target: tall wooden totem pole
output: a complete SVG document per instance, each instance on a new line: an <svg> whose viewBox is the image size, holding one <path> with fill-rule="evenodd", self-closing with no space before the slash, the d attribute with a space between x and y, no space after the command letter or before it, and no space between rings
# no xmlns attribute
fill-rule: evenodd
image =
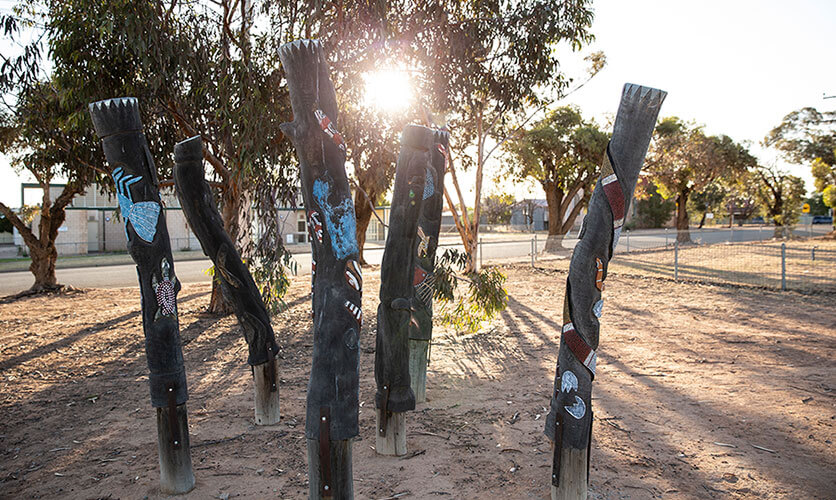
<svg viewBox="0 0 836 500"><path fill-rule="evenodd" d="M313 360L307 394L306 433L308 450L309 498L353 498L351 439L358 434L359 398L359 367L358 344L362 321L361 299L362 283L355 230L356 226L354 207L344 166L346 150L342 137L336 129L338 111L335 92L321 45L317 40L299 40L281 46L279 55L288 84L294 120L282 125L282 132L291 139L299 158L301 183L312 245Z"/></svg>
<svg viewBox="0 0 836 500"><path fill-rule="evenodd" d="M599 343L599 322L604 304L602 296L609 262L617 245L626 211L630 204L661 105L667 93L663 91L627 83L623 89L611 139L604 156L600 179L594 188L587 215L571 260L564 301L562 334L550 411L546 421L545 433L554 443L552 474L552 498L570 500L586 499L589 473L589 459L593 416L591 404L592 381L595 375L596 353Z"/></svg>
<svg viewBox="0 0 836 500"><path fill-rule="evenodd" d="M194 487L194 478L191 461L186 403L188 396L185 371L181 346L176 298L181 286L175 275L170 243L160 197L155 166L142 129L137 99L128 97L95 102L88 106L96 132L101 139L106 158L111 167L121 214L125 224L128 249L137 267L140 288L143 325L152 406L156 407L161 488L163 492L174 494L185 493Z"/></svg>
<svg viewBox="0 0 836 500"><path fill-rule="evenodd" d="M419 329L414 313L419 309L419 301L414 288L419 270L416 266L418 224L424 200L430 198L426 185L427 173L431 168L431 155L437 146L435 130L422 126L408 125L401 135L401 149L397 163L389 229L381 269L380 303L378 309L375 360L375 376L377 387L375 400L377 412L376 452L386 455L406 455L405 412L415 408L416 400L410 381L409 358L409 346L410 332Z"/></svg>
<svg viewBox="0 0 836 500"><path fill-rule="evenodd" d="M434 146L430 152L430 164L426 170L425 181L422 197L422 206L418 220L413 286L417 299L409 332L409 368L412 388L417 403L426 402L426 376L432 332L432 307L434 267L440 229L443 204L444 177L447 165L447 149L449 145L449 135L446 131L436 130L434 134Z"/></svg>
<svg viewBox="0 0 836 500"><path fill-rule="evenodd" d="M280 418L279 405L278 368L275 356L278 351L269 315L254 280L230 238L223 228L223 223L208 185L204 178L202 143L200 136L196 136L175 145L175 157L174 178L178 197L189 224L199 240L204 253L212 260L216 271L215 276L220 282L222 291L233 307L249 347L248 364L252 367L255 393L255 422L260 425L270 425L278 423Z"/></svg>

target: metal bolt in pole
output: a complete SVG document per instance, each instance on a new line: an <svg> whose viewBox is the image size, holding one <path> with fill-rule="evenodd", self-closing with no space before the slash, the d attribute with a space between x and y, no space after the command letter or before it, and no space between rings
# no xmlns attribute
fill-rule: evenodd
<svg viewBox="0 0 836 500"><path fill-rule="evenodd" d="M781 249L781 290L786 292L786 244L782 242Z"/></svg>
<svg viewBox="0 0 836 500"><path fill-rule="evenodd" d="M675 241L674 264L674 280L678 282L678 265L679 245L679 240Z"/></svg>

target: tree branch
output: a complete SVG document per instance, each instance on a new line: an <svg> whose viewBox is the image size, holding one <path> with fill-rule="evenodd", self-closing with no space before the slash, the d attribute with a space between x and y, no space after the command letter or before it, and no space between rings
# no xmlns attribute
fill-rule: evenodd
<svg viewBox="0 0 836 500"><path fill-rule="evenodd" d="M209 141L193 127L179 111L175 101L169 100L165 105L183 132L189 136L201 135L203 142L203 156L221 178L224 185L224 190L229 184L232 176L230 172L223 162L208 149L207 145Z"/></svg>
<svg viewBox="0 0 836 500"><path fill-rule="evenodd" d="M0 202L0 212L8 219L21 235L28 247L29 246L38 246L40 242L28 226L7 206L4 203Z"/></svg>

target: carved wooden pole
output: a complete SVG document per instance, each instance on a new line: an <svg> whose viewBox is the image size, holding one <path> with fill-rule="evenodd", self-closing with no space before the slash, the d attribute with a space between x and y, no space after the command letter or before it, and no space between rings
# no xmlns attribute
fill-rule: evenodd
<svg viewBox="0 0 836 500"><path fill-rule="evenodd" d="M336 128L338 107L326 60L320 43L314 40L299 40L281 46L279 54L287 81L294 118L293 122L282 124L282 130L292 141L298 155L304 203L307 210L312 249L313 355L311 373L307 394L306 433L308 450L309 498L353 498L351 439L358 434L359 398L359 368L358 343L362 320L361 300L362 280L358 258L355 213L344 165L346 152L343 140Z"/></svg>
<svg viewBox="0 0 836 500"><path fill-rule="evenodd" d="M164 493L175 494L185 493L194 487L194 478L191 461L186 404L188 396L179 330L176 300L180 285L175 275L170 243L158 188L155 166L142 129L137 100L133 98L119 98L91 103L89 109L97 135L101 138L106 159L111 166L121 213L125 223L128 249L137 266L140 289L143 324L152 405L157 409L157 422L161 488Z"/></svg>
<svg viewBox="0 0 836 500"><path fill-rule="evenodd" d="M591 393L599 341L599 320L603 305L602 293L609 263L617 243L626 211L630 204L661 105L666 95L664 91L631 84L625 84L614 126L613 134L604 156L601 177L594 189L579 241L572 256L564 301L563 326L550 412L547 418L545 432L554 442L552 473L552 499L571 500L586 499L592 422Z"/></svg>
<svg viewBox="0 0 836 500"><path fill-rule="evenodd" d="M410 383L409 358L409 331L418 327L413 317L419 301L415 294L414 285L418 269L416 265L418 221L425 192L425 182L432 151L436 149L435 133L431 128L409 124L401 135L401 149L397 164L389 228L381 268L380 303L377 314L377 330L375 360L375 376L377 387L375 400L377 411L376 452L385 455L406 455L405 412L415 408L415 396Z"/></svg>
<svg viewBox="0 0 836 500"><path fill-rule="evenodd" d="M249 347L248 364L252 367L255 393L255 422L259 425L270 425L278 423L280 418L279 405L278 368L275 356L279 349L276 343L269 315L254 280L225 230L213 196L204 178L202 143L200 136L196 136L175 145L175 157L174 178L178 197L189 224L199 241L204 252L213 262L218 279L226 299L232 304Z"/></svg>
<svg viewBox="0 0 836 500"><path fill-rule="evenodd" d="M417 300L409 333L409 369L412 389L417 403L426 402L426 376L429 359L429 348L432 336L432 310L434 266L440 228L443 203L444 178L447 165L447 149L449 145L449 133L438 130L434 134L435 147L430 150L430 164L426 171L422 207L418 220L418 226L415 269L413 281L413 285Z"/></svg>

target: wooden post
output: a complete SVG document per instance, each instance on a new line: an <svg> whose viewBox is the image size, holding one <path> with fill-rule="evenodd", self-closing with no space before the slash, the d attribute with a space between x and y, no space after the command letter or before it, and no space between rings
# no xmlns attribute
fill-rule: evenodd
<svg viewBox="0 0 836 500"><path fill-rule="evenodd" d="M411 387L415 395L416 403L421 403L426 401L426 387L427 369L429 361L429 345L430 341L421 339L415 339L409 338L409 370Z"/></svg>
<svg viewBox="0 0 836 500"><path fill-rule="evenodd" d="M181 404L172 408L156 408L161 491L166 494L176 495L190 491L194 487L195 479L192 470L190 454L190 444L186 404Z"/></svg>
<svg viewBox="0 0 836 500"><path fill-rule="evenodd" d="M387 412L383 409L376 409L376 424L377 428L375 446L376 452L381 455L396 456L403 456L407 454L406 431L406 412Z"/></svg>
<svg viewBox="0 0 836 500"><path fill-rule="evenodd" d="M435 132L430 128L409 124L401 135L401 149L397 164L391 210L390 225L381 266L380 302L377 315L377 332L375 358L375 376L377 387L375 401L378 412L376 451L380 454L406 454L404 412L415 409L415 396L410 383L409 350L410 331L421 328L414 315L418 308L420 300L416 295L415 286L426 280L428 271L416 265L418 223L423 204L427 172L431 165L431 152L436 149Z"/></svg>
<svg viewBox="0 0 836 500"><path fill-rule="evenodd" d="M293 142L299 161L303 199L307 211L312 250L313 361L307 393L306 436L308 440L308 470L311 487L310 498L353 498L351 456L351 439L359 433L359 365L358 344L362 323L361 295L362 279L359 262L354 206L344 166L346 151L342 137L337 130L338 112L336 97L320 42L313 40L299 40L281 46L279 54L288 84L294 120L282 125L282 131Z"/></svg>
<svg viewBox="0 0 836 500"><path fill-rule="evenodd" d="M188 396L179 329L176 298L181 286L175 275L169 239L160 198L155 166L142 129L137 99L128 97L95 102L88 106L97 135L101 138L104 152L108 162L113 168L112 175L115 183L121 215L125 223L128 249L137 266L147 361L149 369L149 383L152 406L157 407L157 419L161 490L165 493L180 494L190 491L195 486L190 455L186 403Z"/></svg>
<svg viewBox="0 0 836 500"><path fill-rule="evenodd" d="M440 229L443 204L443 193L448 154L449 135L446 131L436 130L433 135L434 146L430 151L430 163L426 170L421 209L418 220L418 230L416 244L416 258L413 288L417 299L413 316L414 321L409 331L409 371L411 379L411 385L417 403L426 402L426 374L429 361L429 352L432 335L432 310L434 267Z"/></svg>
<svg viewBox="0 0 836 500"><path fill-rule="evenodd" d="M564 301L563 325L550 412L546 420L545 434L554 441L552 464L552 499L571 500L587 499L587 490L593 413L591 405L592 382L595 372L596 356L599 340L599 321L604 303L602 297L608 265L616 247L626 211L629 206L661 105L666 95L664 91L631 84L625 84L614 126L614 131L605 155L600 179L594 188L585 222L572 256Z"/></svg>
<svg viewBox="0 0 836 500"><path fill-rule="evenodd" d="M255 395L255 422L259 425L275 425L280 421L277 355L279 350L268 313L256 284L229 236L223 228L223 223L217 209L215 200L204 178L203 157L203 145L199 135L174 145L175 158L174 177L177 194L189 225L197 237L205 254L212 260L215 268L215 277L219 282L226 299L232 305L241 326L249 348L248 364L252 367Z"/></svg>

